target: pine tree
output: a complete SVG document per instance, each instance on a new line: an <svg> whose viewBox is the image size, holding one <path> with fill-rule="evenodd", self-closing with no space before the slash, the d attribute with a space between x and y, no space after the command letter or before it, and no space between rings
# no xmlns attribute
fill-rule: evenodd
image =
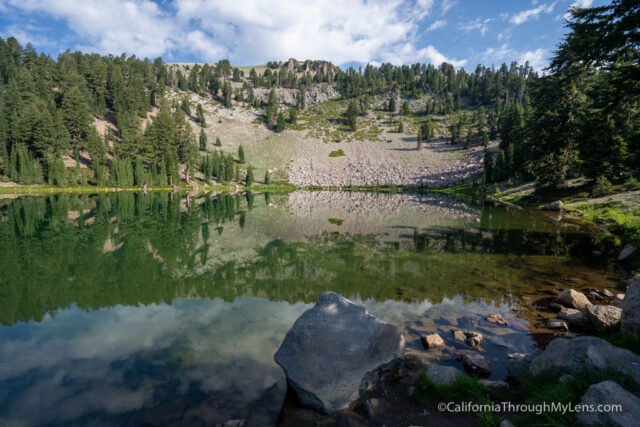
<svg viewBox="0 0 640 427"><path fill-rule="evenodd" d="M218 147L222 147L222 145L221 141L219 137L216 137L215 146Z"/></svg>
<svg viewBox="0 0 640 427"><path fill-rule="evenodd" d="M253 169L250 165L247 170L245 181L245 185L247 186L251 186L252 185L254 181Z"/></svg>
<svg viewBox="0 0 640 427"><path fill-rule="evenodd" d="M196 111L197 117L197 121L200 125L203 128L207 127L206 121L202 105L198 103Z"/></svg>
<svg viewBox="0 0 640 427"><path fill-rule="evenodd" d="M406 100L402 103L401 114L405 116L406 116L410 114L411 112L409 104Z"/></svg>
<svg viewBox="0 0 640 427"><path fill-rule="evenodd" d="M199 147L200 151L206 151L207 147L207 143L208 141L206 133L205 134L204 129L201 128L199 136Z"/></svg>
<svg viewBox="0 0 640 427"><path fill-rule="evenodd" d="M275 131L277 132L281 132L285 129L286 125L286 120L284 114L280 112L277 117Z"/></svg>
<svg viewBox="0 0 640 427"><path fill-rule="evenodd" d="M243 164L245 163L245 154L244 149L242 145L240 145L238 149L238 158L240 163Z"/></svg>
<svg viewBox="0 0 640 427"><path fill-rule="evenodd" d="M264 184L269 185L271 183L271 179L270 172L267 170L265 173L264 180Z"/></svg>
<svg viewBox="0 0 640 427"><path fill-rule="evenodd" d="M357 123L358 109L355 101L351 101L349 104L347 109L345 113L345 120L347 125L351 131L357 131Z"/></svg>
<svg viewBox="0 0 640 427"><path fill-rule="evenodd" d="M388 102L388 109L387 107L388 112L395 113L397 109L396 105L396 101L395 97L391 97Z"/></svg>

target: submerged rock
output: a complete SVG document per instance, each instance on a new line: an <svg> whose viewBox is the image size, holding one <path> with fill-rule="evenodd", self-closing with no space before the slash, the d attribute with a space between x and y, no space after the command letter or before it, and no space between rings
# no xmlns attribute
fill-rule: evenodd
<svg viewBox="0 0 640 427"><path fill-rule="evenodd" d="M617 325L620 323L622 313L622 309L611 305L592 305L586 307L586 315L596 331L602 331Z"/></svg>
<svg viewBox="0 0 640 427"><path fill-rule="evenodd" d="M578 412L577 419L582 425L589 426L637 426L640 419L640 398L626 390L614 381L607 380L590 386L583 396L580 403L586 405L621 405L621 411L613 410L606 412Z"/></svg>
<svg viewBox="0 0 640 427"><path fill-rule="evenodd" d="M640 338L640 281L633 281L628 285L622 306L621 327L622 331Z"/></svg>
<svg viewBox="0 0 640 427"><path fill-rule="evenodd" d="M543 353L532 361L529 370L532 374L537 375L547 370L559 374L573 374L588 371L599 371L609 369L618 369L631 377L640 384L640 357L632 352L612 345L603 339L589 336L582 336L570 339L560 337L551 341Z"/></svg>
<svg viewBox="0 0 640 427"><path fill-rule="evenodd" d="M637 249L634 245L628 244L622 249L617 258L618 262L623 262L628 261L635 257L637 253Z"/></svg>
<svg viewBox="0 0 640 427"><path fill-rule="evenodd" d="M289 331L275 356L276 361L284 371L289 385L303 406L330 413L346 407L357 398L362 380L366 373L399 356L404 346L403 336L397 327L384 323L367 312L364 308L333 292L329 292L321 295L316 305L301 315Z"/></svg>
<svg viewBox="0 0 640 427"><path fill-rule="evenodd" d="M556 318L552 318L550 319L546 319L543 323L544 326L550 329L556 329L566 331L570 330L567 324L564 320Z"/></svg>
<svg viewBox="0 0 640 427"><path fill-rule="evenodd" d="M470 372L482 377L489 376L491 372L490 366L488 361L485 357L478 353L472 352L465 352L462 356L463 363L465 368Z"/></svg>
<svg viewBox="0 0 640 427"><path fill-rule="evenodd" d="M501 314L495 313L489 315L484 319L488 322L496 324L502 326L507 326L507 321L503 318Z"/></svg>
<svg viewBox="0 0 640 427"><path fill-rule="evenodd" d="M556 298L556 301L564 306L581 310L587 306L592 304L584 294L573 289L569 289L560 293Z"/></svg>

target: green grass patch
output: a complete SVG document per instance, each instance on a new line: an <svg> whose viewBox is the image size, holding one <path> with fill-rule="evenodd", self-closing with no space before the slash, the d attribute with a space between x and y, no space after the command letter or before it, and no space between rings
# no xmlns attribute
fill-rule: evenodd
<svg viewBox="0 0 640 427"><path fill-rule="evenodd" d="M619 201L615 201L599 204L583 204L576 207L575 211L579 213L582 218L592 222L601 223L606 224L609 231L620 236L623 242L640 245L640 197Z"/></svg>
<svg viewBox="0 0 640 427"><path fill-rule="evenodd" d="M346 155L342 149L338 149L338 150L331 151L329 154L329 157L334 158L338 157L342 157Z"/></svg>
<svg viewBox="0 0 640 427"><path fill-rule="evenodd" d="M328 222L334 225L341 226L344 222L344 220L343 219L335 218L330 218L329 217Z"/></svg>

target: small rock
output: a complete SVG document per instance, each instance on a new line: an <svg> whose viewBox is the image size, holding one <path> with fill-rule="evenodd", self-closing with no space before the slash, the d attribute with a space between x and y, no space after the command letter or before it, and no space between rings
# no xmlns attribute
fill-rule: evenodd
<svg viewBox="0 0 640 427"><path fill-rule="evenodd" d="M634 245L628 244L623 248L619 254L617 259L619 262L623 262L631 260L637 253L637 249Z"/></svg>
<svg viewBox="0 0 640 427"><path fill-rule="evenodd" d="M612 301L611 300L611 305L621 308L623 307L624 300L625 298L625 294L616 294Z"/></svg>
<svg viewBox="0 0 640 427"><path fill-rule="evenodd" d="M452 333L455 340L458 341L464 342L466 341L466 337L464 333L461 331L457 329L452 329Z"/></svg>
<svg viewBox="0 0 640 427"><path fill-rule="evenodd" d="M488 315L485 319L486 321L502 326L507 326L507 321L503 318L501 314L495 313Z"/></svg>
<svg viewBox="0 0 640 427"><path fill-rule="evenodd" d="M586 296L590 301L595 302L601 301L604 299L602 295L601 296L598 292L592 291L590 292L588 292Z"/></svg>
<svg viewBox="0 0 640 427"><path fill-rule="evenodd" d="M550 309L557 312L564 308L564 306L558 303L553 302L548 305L549 309Z"/></svg>
<svg viewBox="0 0 640 427"><path fill-rule="evenodd" d="M558 318L564 320L572 326L579 328L585 328L590 325L589 321L583 312L577 309L567 308L563 307L558 314Z"/></svg>
<svg viewBox="0 0 640 427"><path fill-rule="evenodd" d="M568 331L569 329L567 324L564 320L556 318L551 318L553 319L548 319L543 322L544 326L550 329L556 329Z"/></svg>
<svg viewBox="0 0 640 427"><path fill-rule="evenodd" d="M580 403L583 405L620 405L622 411L611 410L608 412L590 412L586 411L577 413L577 419L580 424L587 426L637 426L640 419L640 398L626 390L614 381L607 380L590 386L583 396Z"/></svg>
<svg viewBox="0 0 640 427"><path fill-rule="evenodd" d="M479 347L483 340L483 335L477 332L473 331L465 331L464 334L466 338L465 343L470 346L476 348L474 347Z"/></svg>
<svg viewBox="0 0 640 427"><path fill-rule="evenodd" d="M540 207L541 210L552 211L559 211L563 208L564 204L561 200L558 200L547 204Z"/></svg>
<svg viewBox="0 0 640 427"><path fill-rule="evenodd" d="M239 420L230 420L216 426L217 427L247 427L247 421L243 419Z"/></svg>
<svg viewBox="0 0 640 427"><path fill-rule="evenodd" d="M515 427L513 423L507 419L505 419L500 422L499 427Z"/></svg>
<svg viewBox="0 0 640 427"><path fill-rule="evenodd" d="M640 338L640 281L637 280L630 283L627 289L622 307L621 329L625 332Z"/></svg>
<svg viewBox="0 0 640 427"><path fill-rule="evenodd" d="M611 305L593 305L586 308L586 315L596 331L602 331L605 329L610 328L616 325L620 322L622 314L622 309Z"/></svg>
<svg viewBox="0 0 640 427"><path fill-rule="evenodd" d="M581 310L592 303L587 298L583 293L570 289L560 293L556 299L557 302L565 306Z"/></svg>
<svg viewBox="0 0 640 427"><path fill-rule="evenodd" d="M429 364L426 370L427 377L431 379L435 383L441 385L449 385L453 383L459 375L460 376L465 374L455 367L447 366L442 366L433 364Z"/></svg>
<svg viewBox="0 0 640 427"><path fill-rule="evenodd" d="M491 371L489 363L485 357L478 353L471 352L467 352L462 355L462 359L464 364L465 369L480 376L485 377L490 375Z"/></svg>
<svg viewBox="0 0 640 427"><path fill-rule="evenodd" d="M611 291L607 289L601 289L600 292L601 295L607 298L611 298L615 297L616 294L615 294Z"/></svg>
<svg viewBox="0 0 640 427"><path fill-rule="evenodd" d="M495 380L481 379L480 378L479 383L488 387L498 389L508 389L510 388L509 384L505 381L499 380Z"/></svg>
<svg viewBox="0 0 640 427"><path fill-rule="evenodd" d="M423 344L426 349L429 349L437 347L444 346L445 344L444 340L442 339L438 333L435 333L420 337Z"/></svg>

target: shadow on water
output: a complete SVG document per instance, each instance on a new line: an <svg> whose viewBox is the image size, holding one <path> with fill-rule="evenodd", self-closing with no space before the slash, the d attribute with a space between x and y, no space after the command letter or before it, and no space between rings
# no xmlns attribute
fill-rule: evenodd
<svg viewBox="0 0 640 427"><path fill-rule="evenodd" d="M527 350L533 347L526 319L513 317L512 308L568 283L609 284L607 266L592 260L592 250L608 243L578 227L555 222L534 212L473 205L440 195L298 192L285 195L257 194L210 196L187 199L174 194L61 195L0 201L0 407L0 424L51 425L212 424L251 416L250 425L273 424L285 393L284 376L271 359L291 323L324 291L333 290L364 304L373 313L404 328L408 336L459 326L493 310L509 314L514 329L490 337L491 345Z"/></svg>

